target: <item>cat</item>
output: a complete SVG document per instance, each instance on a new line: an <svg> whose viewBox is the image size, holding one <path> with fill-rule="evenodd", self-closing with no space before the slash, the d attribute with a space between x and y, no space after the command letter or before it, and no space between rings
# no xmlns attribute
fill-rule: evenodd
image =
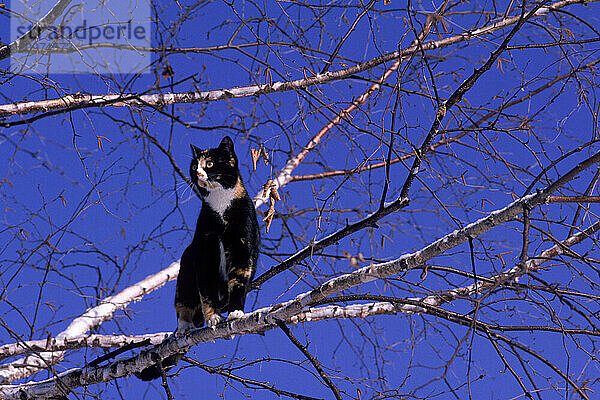
<svg viewBox="0 0 600 400"><path fill-rule="evenodd" d="M229 312L228 318L233 319L242 317L248 286L255 274L260 242L260 236L255 208L244 186L238 166L232 140L226 135L216 149L202 150L192 145L193 159L190 166L190 174L193 184L197 186L202 196L202 208L197 221L195 233L192 242L183 253L175 298L175 307L177 314L178 330L185 330L194 327L202 327L204 323L213 328L222 321L221 312Z"/></svg>
<svg viewBox="0 0 600 400"><path fill-rule="evenodd" d="M260 234L254 205L243 184L231 137L225 136L217 148L203 150L193 145L191 147L193 158L190 165L190 178L201 194L202 206L191 244L185 250L181 258L175 297L175 308L177 316L177 332L201 327L205 324L214 329L223 320L222 313L228 312L228 320L240 318L244 313L245 300L249 284L254 277L260 244ZM143 380L151 380L162 376L158 364L145 369L136 375ZM182 356L176 355L162 361L163 367L173 366Z"/></svg>

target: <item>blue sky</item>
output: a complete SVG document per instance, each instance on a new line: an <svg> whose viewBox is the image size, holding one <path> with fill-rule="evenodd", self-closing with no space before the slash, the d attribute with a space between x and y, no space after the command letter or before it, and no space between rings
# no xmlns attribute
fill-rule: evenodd
<svg viewBox="0 0 600 400"><path fill-rule="evenodd" d="M0 259L0 343L15 341L7 327L24 339L40 339L63 330L70 320L105 298L165 267L178 258L190 239L201 203L175 173L167 157L143 136L146 131L167 149L184 172L188 170L190 142L202 148L215 147L225 134L233 137L248 191L253 195L339 110L368 87L362 79L350 79L297 91L207 103L168 105L161 109L112 107L92 108L45 117L31 123L1 128L0 185L3 195ZM368 229L353 235L267 282L262 289L249 295L246 311L288 300L331 277L353 270L343 252L362 254L370 261L389 260L414 250L513 201L540 172L560 156L590 141L597 130L596 76L583 72L579 81L572 80L505 111L493 125L487 121L460 144L440 147L427 159L410 193L411 206L383 219L378 229ZM373 398L383 387L398 388L392 399L423 386L415 395L450 399L449 386L462 398L469 395L465 375L469 373L473 398L510 399L523 393L485 337L469 335L469 329L428 315L397 315L346 321L306 323L291 330L325 366L348 397ZM162 92L218 89L265 82L271 72L272 81L298 79L323 67L323 59L301 55L292 45L189 54L152 55L153 67L142 75L123 74L101 77L88 74L0 75L0 103L35 101L75 92L94 94L150 91L167 64L174 70L173 78L159 78ZM321 19L329 35L321 34L312 14L290 3L260 5L282 29L254 20L262 15L252 3L236 3L235 10L220 2L194 7L186 24L172 25L191 3L158 3L159 21L154 24L153 46L204 47L225 44L243 17L248 20L234 43L255 41L255 34L266 40L305 42L331 52L358 11L331 6ZM267 234L262 223L263 253L259 260L258 275L306 245L377 209L385 175L381 169L351 177L291 183L280 191L279 213L318 208L295 218L276 218ZM554 76L599 57L596 43L569 48L567 59L555 48L510 51L481 78L442 125L448 136L472 124L486 112L542 86ZM332 397L303 356L277 328L262 335L248 335L195 346L188 355L210 365L257 363L234 371L245 377L274 383L277 388L320 398ZM381 128L390 129L394 94L385 86L348 122L333 130L293 173L298 175L351 168L363 162L380 162L387 153ZM407 12L394 2L388 6L377 3L379 12L361 20L341 50L333 71L409 45L414 38L402 19ZM403 77L395 148L399 156L420 145L435 116L435 106L423 90L423 80L430 82L428 66L417 56ZM493 294L481 318L509 325L549 323L544 304L576 326L584 319L544 293L506 291ZM173 282L128 307L98 328L97 333L139 334L174 330L176 323L172 302L175 286ZM436 51L428 61L440 95L446 98L500 43L506 31ZM514 265L520 253L522 222L510 222L474 240L477 274L488 275ZM249 390L196 368L187 368L169 382L175 398L276 398L270 392ZM521 332L509 336L535 349L572 374L597 378L599 366L571 341L552 334ZM423 282L420 269L388 281L366 284L353 292L412 298L473 283L462 276L430 272ZM132 377L89 388L103 398L166 398L159 383L149 385ZM559 222L573 217L575 205L551 204L532 211L536 225L562 240L569 230ZM541 188L598 150L597 144L587 145L550 170L534 188ZM431 263L471 272L469 245L465 243ZM574 271L564 266L539 273L546 282L568 282L573 289L591 291ZM446 20L448 32L430 35L433 40L485 22L472 15L453 15ZM391 166L388 201L398 196L413 159ZM531 24L511 44L550 42L548 32ZM101 354L96 349L71 353L56 371L77 367ZM566 8L598 27L598 4ZM266 147L271 163L252 170L250 148ZM565 194L583 193L596 171L585 171ZM530 366L539 373L536 382L558 381L548 368L531 359ZM529 254L538 254L553 243L534 232ZM574 20L569 26L577 39L595 37L591 29ZM447 309L469 315L474 309L469 301L456 301ZM0 41L8 42L8 17L0 14ZM584 215L583 229L596 220L594 204ZM565 394L541 387L542 398L565 398ZM580 346L596 355L593 338L582 338ZM360 75L375 80L390 63ZM475 3L455 6L460 11L493 6ZM577 248L595 257L596 247L590 242ZM529 116L531 130L519 129L519 118ZM595 281L594 270L578 264ZM597 314L597 303L585 304ZM28 116L7 117L10 123ZM548 26L559 26L552 16ZM418 4L431 12L431 4ZM308 31L299 36L299 25Z"/></svg>

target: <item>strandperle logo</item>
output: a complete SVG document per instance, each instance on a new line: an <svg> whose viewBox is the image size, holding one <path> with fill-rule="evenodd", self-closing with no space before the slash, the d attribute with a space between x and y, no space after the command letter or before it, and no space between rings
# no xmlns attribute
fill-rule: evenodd
<svg viewBox="0 0 600 400"><path fill-rule="evenodd" d="M128 40L138 40L145 41L150 39L145 27L129 22L123 25L93 26L88 24L87 20L83 19L83 25L72 27L68 25L52 26L48 28L45 39L51 41L49 44L68 44L67 39L74 39L85 42L90 45L94 43L109 43L110 41L123 39ZM27 26L17 26L16 31L20 36L24 35L35 36L34 24Z"/></svg>
<svg viewBox="0 0 600 400"><path fill-rule="evenodd" d="M11 42L24 37L29 43L21 52L14 54L11 59L11 71L28 74L63 73L126 74L146 72L151 60L151 54L145 50L151 45L150 7L147 2L134 0L105 0L103 1L87 1L72 5L54 19L53 23L42 30L36 28L36 23L52 13L53 2L21 2L13 1L11 5Z"/></svg>

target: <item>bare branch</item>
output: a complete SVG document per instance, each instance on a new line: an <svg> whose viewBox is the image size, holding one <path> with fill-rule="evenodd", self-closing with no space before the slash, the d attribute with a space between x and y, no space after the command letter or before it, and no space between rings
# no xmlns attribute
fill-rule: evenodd
<svg viewBox="0 0 600 400"><path fill-rule="evenodd" d="M216 374L221 375L228 379L232 379L241 383L246 387L254 389L260 388L265 389L279 396L285 396L296 399L303 400L321 400L316 398L299 394L276 388L275 385L266 383L252 379L242 377L234 374L223 368L212 367L198 362L188 357L183 357L183 360L202 369L211 374Z"/></svg>
<svg viewBox="0 0 600 400"><path fill-rule="evenodd" d="M136 336L116 335L103 335L95 334L70 338L51 338L47 340L36 340L6 344L0 347L0 359L26 354L45 352L54 352L77 349L87 347L96 347L105 349L146 342L150 344L159 344L172 333L163 332Z"/></svg>
<svg viewBox="0 0 600 400"><path fill-rule="evenodd" d="M401 59L410 55L417 50L418 45L414 44L406 49L389 53L352 67L287 82L276 82L272 84L254 85L207 91L197 91L178 93L167 93L140 95L132 94L89 95L85 94L68 95L61 98L21 103L0 105L0 117L55 110L73 110L83 108L109 106L117 107L132 106L161 106L179 103L191 103L216 101L226 99L247 97L300 89L318 84L322 84L342 79L368 70L389 61ZM452 45L495 32L518 22L520 16L510 17L484 27L475 29L447 38L422 44L422 51L434 50ZM599 0L561 0L539 9L533 15L537 17L546 15L550 12L574 4L582 4Z"/></svg>
<svg viewBox="0 0 600 400"><path fill-rule="evenodd" d="M115 295L106 298L99 305L88 310L81 316L73 320L67 328L56 336L57 343L62 343L66 346L69 341L84 334L94 327L111 318L114 312L125 307L131 302L141 299L144 295L162 286L171 280L176 279L179 268L179 261L175 261L168 267L127 288ZM13 362L0 366L0 382L4 383L9 382L29 376L59 361L64 356L63 352L50 353L42 352Z"/></svg>
<svg viewBox="0 0 600 400"><path fill-rule="evenodd" d="M309 360L323 380L328 387L330 388L336 399L341 400L342 397L338 388L333 383L329 377L325 372L321 364L308 350L306 346L302 345L298 339L291 333L290 329L286 326L284 322L278 321L277 325L285 334L289 339L302 353Z"/></svg>
<svg viewBox="0 0 600 400"><path fill-rule="evenodd" d="M576 177L580 172L600 161L600 152L580 163L547 187L517 200L504 208L495 211L481 219L449 234L416 252L404 255L392 261L371 265L350 273L331 279L312 291L300 295L290 301L254 311L226 324L217 325L216 329L206 328L194 330L180 337L172 336L163 343L132 358L116 361L108 366L84 370L78 369L66 372L50 380L19 385L6 385L0 388L0 395L9 398L18 397L22 399L63 395L74 388L95 383L104 382L136 372L155 363L156 358L163 359L199 343L245 333L262 332L277 326L278 321L293 322L300 320L299 314L307 311L311 304L321 302L329 296L349 288L402 272L423 264L429 260L466 241L481 235L497 226L513 219L521 213L524 207L531 209L544 203L552 192ZM480 283L476 287L481 290L484 285ZM307 320L313 320L310 313ZM598 229L598 225L594 225L592 229ZM574 242L584 236L579 236Z"/></svg>
<svg viewBox="0 0 600 400"><path fill-rule="evenodd" d="M38 38L40 34L50 27L54 22L63 12L72 0L59 0L46 15L35 24L34 24L30 30L14 41L9 45L0 46L0 60L8 58L13 54L25 51L30 44Z"/></svg>

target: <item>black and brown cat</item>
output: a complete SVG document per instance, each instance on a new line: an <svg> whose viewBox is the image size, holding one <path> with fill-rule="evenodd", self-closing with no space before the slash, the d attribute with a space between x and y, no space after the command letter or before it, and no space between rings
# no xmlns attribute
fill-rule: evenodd
<svg viewBox="0 0 600 400"><path fill-rule="evenodd" d="M190 167L190 177L192 182L200 191L202 198L202 207L196 225L195 233L191 243L185 250L181 258L175 298L175 308L177 315L177 332L206 324L213 328L223 320L222 313L228 312L228 320L242 317L248 286L255 273L260 244L260 234L254 205L245 188L240 174L232 140L226 135L217 148L203 150L191 145L193 158ZM159 378L162 372L157 364L141 371L137 376L144 381ZM174 366L180 357L174 356L163 361L163 367Z"/></svg>

